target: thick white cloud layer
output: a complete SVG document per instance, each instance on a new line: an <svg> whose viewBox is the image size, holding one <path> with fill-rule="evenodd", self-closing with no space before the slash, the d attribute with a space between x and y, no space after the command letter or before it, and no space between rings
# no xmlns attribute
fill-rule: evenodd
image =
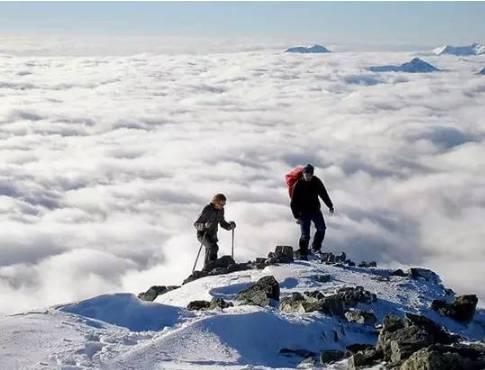
<svg viewBox="0 0 485 370"><path fill-rule="evenodd" d="M366 66L408 62L414 55L401 53L337 53L325 55L292 55L263 51L257 52L198 55L139 55L127 57L42 57L0 56L0 296L0 312L16 312L115 291L142 291L155 284L178 284L189 274L198 248L192 222L214 193L223 192L228 196L227 219L236 221L236 259L243 260L265 255L278 244L296 244L300 232L290 213L284 175L291 167L311 161L326 184L338 212L332 217L327 215L328 232L323 249L346 252L355 260L376 260L382 264L419 265L434 268L457 293L475 292L485 299L484 259L485 179L481 171L485 166L485 78L476 74L485 64L485 57L424 57L428 62L446 71L432 74L370 73ZM220 231L222 253L230 253L230 232Z"/></svg>

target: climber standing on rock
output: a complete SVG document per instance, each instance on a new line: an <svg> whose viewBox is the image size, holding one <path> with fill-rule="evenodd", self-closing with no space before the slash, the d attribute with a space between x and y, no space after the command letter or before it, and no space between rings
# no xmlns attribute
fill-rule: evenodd
<svg viewBox="0 0 485 370"><path fill-rule="evenodd" d="M308 254L308 249L310 238L310 232L311 222L314 223L316 230L312 245L313 252L320 252L325 235L326 226L321 209L319 198L320 197L329 209L330 213L334 214L334 209L333 204L322 181L316 176L314 176L314 168L311 164L307 164L302 170L301 176L290 190L291 201L290 204L293 215L299 224L301 231L301 236L299 242L300 254L304 260Z"/></svg>
<svg viewBox="0 0 485 370"><path fill-rule="evenodd" d="M217 253L219 249L217 242L218 242L217 234L218 230L218 225L227 230L234 230L237 224L233 221L227 222L224 217L224 207L226 203L226 199L225 195L220 193L215 195L210 203L204 207L201 214L195 222L194 225L197 231L197 238L202 245L204 245L205 249L204 270L208 267L211 262L217 260Z"/></svg>

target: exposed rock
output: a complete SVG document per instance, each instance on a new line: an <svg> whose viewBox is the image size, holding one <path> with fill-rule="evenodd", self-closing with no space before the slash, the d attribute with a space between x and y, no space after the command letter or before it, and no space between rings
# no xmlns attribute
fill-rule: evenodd
<svg viewBox="0 0 485 370"><path fill-rule="evenodd" d="M468 345L464 344L446 345L435 344L419 350L415 352L401 365L400 370L460 370L464 369L471 370L479 370L485 368L485 346L481 345Z"/></svg>
<svg viewBox="0 0 485 370"><path fill-rule="evenodd" d="M193 301L188 304L187 309L192 310L210 310L218 308L223 309L234 306L231 302L226 302L224 299L220 298L214 298L210 301L200 300Z"/></svg>
<svg viewBox="0 0 485 370"><path fill-rule="evenodd" d="M390 274L393 276L407 277L409 275L406 273L401 269L398 269L394 271Z"/></svg>
<svg viewBox="0 0 485 370"><path fill-rule="evenodd" d="M345 355L345 353L341 351L337 350L325 350L320 353L320 364L323 365L333 362L339 361L343 359Z"/></svg>
<svg viewBox="0 0 485 370"><path fill-rule="evenodd" d="M284 263L290 263L294 262L294 255L293 248L290 246L277 246L274 252L270 252L268 256L268 258L265 263L267 264Z"/></svg>
<svg viewBox="0 0 485 370"><path fill-rule="evenodd" d="M183 281L183 285L203 277L210 276L226 274L238 271L242 271L256 268L255 264L250 262L244 263L236 263L231 256L223 256L218 259L207 266L204 270L200 271L195 271L188 277Z"/></svg>
<svg viewBox="0 0 485 370"><path fill-rule="evenodd" d="M272 298L274 300L279 300L280 288L278 283L273 276L265 276L260 279L254 284L248 288L241 291L237 295L236 299L242 301L246 304L252 304L260 306L265 306L270 304Z"/></svg>
<svg viewBox="0 0 485 370"><path fill-rule="evenodd" d="M377 298L375 294L370 292L366 290L361 286L355 287L349 287L341 288L337 290L337 294L342 298L347 307L351 307L355 306L359 303L366 303L366 304L370 303L375 302Z"/></svg>
<svg viewBox="0 0 485 370"><path fill-rule="evenodd" d="M144 301L154 301L158 296L166 293L169 291L179 288L179 286L152 286L145 292L140 293L138 294L138 298Z"/></svg>
<svg viewBox="0 0 485 370"><path fill-rule="evenodd" d="M190 310L206 310L210 308L210 304L212 304L208 301L202 300L195 300L197 301L192 301L188 304L187 309Z"/></svg>
<svg viewBox="0 0 485 370"><path fill-rule="evenodd" d="M227 268L232 265L235 265L236 263L232 257L227 255L223 256L222 256L213 262L209 263L204 269L205 271L209 272L217 268Z"/></svg>
<svg viewBox="0 0 485 370"><path fill-rule="evenodd" d="M374 348L367 348L358 351L352 355L349 359L348 364L348 369L353 370L370 367L380 362L383 360L382 356L382 352L377 350Z"/></svg>
<svg viewBox="0 0 485 370"><path fill-rule="evenodd" d="M210 303L209 309L217 309L215 308L223 309L231 307L235 306L230 302L226 302L224 299L220 298L213 298Z"/></svg>
<svg viewBox="0 0 485 370"><path fill-rule="evenodd" d="M373 261L369 262L365 261L362 261L358 266L358 267L367 268L373 267L377 267L377 262Z"/></svg>
<svg viewBox="0 0 485 370"><path fill-rule="evenodd" d="M425 317L411 314L406 314L405 319L400 319L392 315L385 316L383 327L379 335L376 348L378 351L382 351L384 355L384 359L394 366L400 365L405 360L413 353L418 350L434 343L450 344L457 339L446 332L438 325Z"/></svg>
<svg viewBox="0 0 485 370"><path fill-rule="evenodd" d="M473 319L478 301L477 295L464 295L458 297L450 304L443 300L434 300L431 305L431 308L436 311L443 315L450 317L457 321L462 322L468 322Z"/></svg>
<svg viewBox="0 0 485 370"><path fill-rule="evenodd" d="M282 298L280 302L280 307L279 305L280 310L284 312L295 313L301 313L308 312L305 307L305 303L307 303L306 299L301 293L296 292L291 294L291 296L287 296Z"/></svg>
<svg viewBox="0 0 485 370"><path fill-rule="evenodd" d="M420 279L431 282L437 284L441 283L441 281L438 275L432 271L428 269L420 268L410 268L407 272L408 277L409 277L416 280L420 280Z"/></svg>
<svg viewBox="0 0 485 370"><path fill-rule="evenodd" d="M368 312L356 309L355 309L344 312L345 318L350 322L354 322L360 324L369 325L373 325L377 322L377 318L376 317L372 312Z"/></svg>

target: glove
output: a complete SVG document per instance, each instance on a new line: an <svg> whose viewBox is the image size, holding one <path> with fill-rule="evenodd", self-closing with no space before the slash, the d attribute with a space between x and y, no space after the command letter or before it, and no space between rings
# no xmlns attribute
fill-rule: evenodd
<svg viewBox="0 0 485 370"><path fill-rule="evenodd" d="M212 227L213 223L211 222L206 222L204 225L205 228L208 229Z"/></svg>
<svg viewBox="0 0 485 370"><path fill-rule="evenodd" d="M229 223L231 227L231 231L232 230L236 228L236 223L234 221L230 221Z"/></svg>
<svg viewBox="0 0 485 370"><path fill-rule="evenodd" d="M301 220L299 218L294 221L298 224L301 224Z"/></svg>
<svg viewBox="0 0 485 370"><path fill-rule="evenodd" d="M205 225L206 224L201 223L197 223L194 225L197 231L204 231Z"/></svg>
<svg viewBox="0 0 485 370"><path fill-rule="evenodd" d="M331 208L329 208L329 212L332 214L334 214L335 211L333 207Z"/></svg>

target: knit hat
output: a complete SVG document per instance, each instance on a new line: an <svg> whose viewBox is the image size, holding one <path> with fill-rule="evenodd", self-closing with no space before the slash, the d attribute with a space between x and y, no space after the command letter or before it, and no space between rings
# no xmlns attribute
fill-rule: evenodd
<svg viewBox="0 0 485 370"><path fill-rule="evenodd" d="M304 173L305 173L313 175L314 171L314 167L310 164L308 164L304 167L303 172Z"/></svg>

